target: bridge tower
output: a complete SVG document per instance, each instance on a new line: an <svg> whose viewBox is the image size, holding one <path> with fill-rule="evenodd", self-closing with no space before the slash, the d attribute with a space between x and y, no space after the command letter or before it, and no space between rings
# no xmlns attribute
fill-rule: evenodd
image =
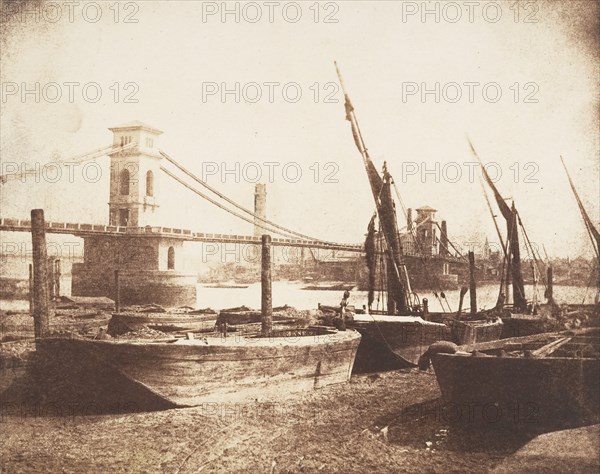
<svg viewBox="0 0 600 474"><path fill-rule="evenodd" d="M175 236L167 229L163 230L158 217L159 178L162 159L158 146L158 136L163 133L152 126L136 121L108 129L113 133L113 144L118 145L136 144L132 148L110 155L111 165L109 203L109 224L107 233L98 235L84 234L84 262L74 263L72 269L72 295L77 296L115 296L114 272L118 269L121 292L121 303L126 304L141 304L156 303L165 306L195 305L197 276L186 272L186 260L183 235Z"/></svg>
<svg viewBox="0 0 600 474"><path fill-rule="evenodd" d="M159 190L158 181L162 157L159 152L158 143L158 138L163 132L138 120L108 129L113 133L113 144L122 146L131 143L136 143L135 147L110 155L111 163L109 207L109 225L118 226L145 227L157 225L156 220Z"/></svg>

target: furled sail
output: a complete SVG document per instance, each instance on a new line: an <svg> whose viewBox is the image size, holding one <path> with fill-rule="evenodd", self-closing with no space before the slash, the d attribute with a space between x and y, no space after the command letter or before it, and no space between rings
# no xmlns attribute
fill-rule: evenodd
<svg viewBox="0 0 600 474"><path fill-rule="evenodd" d="M471 142L469 142L472 152L481 165L483 177L493 193L501 213L505 219L507 224L507 238L510 248L510 255L507 256L508 264L507 272L509 272L512 281L513 291L513 303L516 310L525 311L527 308L527 302L525 297L524 284L521 267L520 249L519 240L519 230L518 226L519 222L518 214L513 201L511 208L506 203L495 186L480 159Z"/></svg>
<svg viewBox="0 0 600 474"><path fill-rule="evenodd" d="M373 215L368 226L368 230L364 245L366 257L366 262L369 274L368 277L368 308L371 309L372 304L374 301L374 295L376 280L376 272L377 256L376 247L375 224L376 215Z"/></svg>
<svg viewBox="0 0 600 474"><path fill-rule="evenodd" d="M585 208L582 203L562 157L561 155L561 160L576 200L585 225L591 240L597 259L597 266L600 266L600 233L590 218ZM597 273L596 286L597 287L596 302L600 302L600 268L596 268Z"/></svg>
<svg viewBox="0 0 600 474"><path fill-rule="evenodd" d="M392 197L391 189L392 179L384 164L384 170L383 183L380 200L380 204L378 208L382 228L388 248L387 260L388 280L388 311L391 315L396 312L405 312L409 310L409 304L407 298L406 287L402 277L403 273L399 272L403 265L402 258L403 253L398 232L395 204Z"/></svg>
<svg viewBox="0 0 600 474"><path fill-rule="evenodd" d="M594 246L596 255L600 257L600 233L596 227L591 220L586 210L581 201L579 196L573 183L562 156L561 155L561 160L569 181L571 188L573 192L581 214L592 241L592 245Z"/></svg>

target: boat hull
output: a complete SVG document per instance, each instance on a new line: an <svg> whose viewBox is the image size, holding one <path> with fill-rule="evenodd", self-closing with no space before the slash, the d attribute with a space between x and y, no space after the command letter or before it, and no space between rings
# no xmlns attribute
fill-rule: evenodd
<svg viewBox="0 0 600 474"><path fill-rule="evenodd" d="M477 356L466 353L447 354L437 353L431 356L432 362L444 402L453 407L458 407L463 415L468 413L471 422L490 423L532 424L575 425L600 421L599 407L600 403L600 360L596 358L552 357L538 358Z"/></svg>
<svg viewBox="0 0 600 474"><path fill-rule="evenodd" d="M359 331L362 336L362 340L358 350L355 368L355 372L364 372L416 366L420 357L432 343L442 340L451 340L450 329L444 324L425 321L419 317L397 316L357 315L354 320L346 323L350 327Z"/></svg>
<svg viewBox="0 0 600 474"><path fill-rule="evenodd" d="M554 330L565 328L561 327L558 321L536 315L522 314L517 313L502 319L503 325L502 338L520 337L548 332Z"/></svg>
<svg viewBox="0 0 600 474"><path fill-rule="evenodd" d="M233 337L171 342L123 342L76 339L48 339L41 342L37 349L45 359L56 361L86 359L111 368L165 400L177 406L192 406L208 402L227 402L268 398L286 393L312 389L348 381L351 374L360 336L356 331L326 331L322 334L296 336L299 332L288 331L288 337L258 338Z"/></svg>
<svg viewBox="0 0 600 474"><path fill-rule="evenodd" d="M503 332L503 323L502 319L498 318L497 319L488 321L484 320L467 321L457 320L452 320L452 334L454 339L459 345L472 344L483 342L494 341L500 339Z"/></svg>

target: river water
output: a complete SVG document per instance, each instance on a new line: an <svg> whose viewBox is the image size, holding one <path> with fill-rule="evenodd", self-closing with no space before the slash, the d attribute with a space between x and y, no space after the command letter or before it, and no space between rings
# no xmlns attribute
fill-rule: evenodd
<svg viewBox="0 0 600 474"><path fill-rule="evenodd" d="M320 290L303 290L307 283L282 281L273 281L272 286L273 307L288 305L300 310L316 309L319 303L334 306L338 306L342 298L342 291ZM209 308L218 309L229 308L244 305L251 308L260 308L261 294L260 283L254 283L245 288L220 288L206 287L201 284L197 285L197 308ZM595 289L591 288L568 286L554 286L554 293L557 303L592 303L595 295ZM486 285L477 288L477 301L479 309L493 308L498 295L498 285ZM28 301L23 300L0 300L0 310L28 310ZM444 309L435 294L423 291L418 293L421 299L428 298L430 311L436 311L449 310L444 302ZM367 291L351 291L349 304L359 308L367 304ZM458 310L459 290L446 290L444 294L451 311ZM528 300L533 297L533 286L526 286L526 295ZM537 287L538 301L544 302L543 293L543 287ZM468 292L462 309L466 309L470 306ZM63 282L63 288L70 290L70 282ZM377 298L372 308L377 310Z"/></svg>

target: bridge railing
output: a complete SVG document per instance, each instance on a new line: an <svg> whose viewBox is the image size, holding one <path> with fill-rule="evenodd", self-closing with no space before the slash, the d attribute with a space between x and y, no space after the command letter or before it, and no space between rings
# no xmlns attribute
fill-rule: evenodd
<svg viewBox="0 0 600 474"><path fill-rule="evenodd" d="M60 223L50 221L46 223L46 227L50 232L69 233L88 235L93 234L114 234L167 236L190 240L209 241L215 241L244 242L256 244L260 244L262 238L257 236L203 233L195 232L190 230L156 226L134 227L78 223ZM323 242L301 239L275 238L271 239L274 245L288 245L311 246L353 251L361 250L363 246L347 244L328 244ZM0 218L0 230L29 232L31 228L31 221L22 219Z"/></svg>

